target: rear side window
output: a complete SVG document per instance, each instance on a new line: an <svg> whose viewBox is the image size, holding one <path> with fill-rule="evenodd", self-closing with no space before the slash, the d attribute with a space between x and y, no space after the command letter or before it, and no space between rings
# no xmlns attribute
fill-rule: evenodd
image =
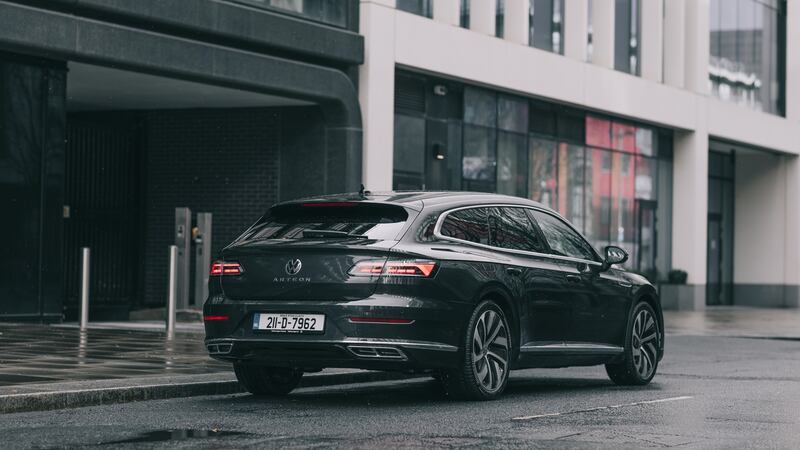
<svg viewBox="0 0 800 450"><path fill-rule="evenodd" d="M538 211L532 211L533 216L538 224L552 252L557 255L592 261L595 260L595 255L591 247L582 236L581 236L562 220L548 214Z"/></svg>
<svg viewBox="0 0 800 450"><path fill-rule="evenodd" d="M378 240L396 240L408 219L408 214L404 208L394 205L347 202L322 202L284 205L275 207L253 227L241 237L239 241L274 239L302 239L306 238L325 239L338 239L350 236Z"/></svg>
<svg viewBox="0 0 800 450"><path fill-rule="evenodd" d="M469 208L448 213L440 228L440 234L444 236L480 244L489 245L489 208Z"/></svg>
<svg viewBox="0 0 800 450"><path fill-rule="evenodd" d="M497 214L490 216L490 228L492 245L502 248L535 252L543 252L545 248L541 238L529 218L524 209L520 208L506 207L496 208Z"/></svg>

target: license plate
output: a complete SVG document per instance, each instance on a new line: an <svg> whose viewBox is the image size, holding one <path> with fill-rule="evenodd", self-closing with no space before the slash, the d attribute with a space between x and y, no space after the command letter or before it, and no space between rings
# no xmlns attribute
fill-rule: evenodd
<svg viewBox="0 0 800 450"><path fill-rule="evenodd" d="M321 314L302 314L280 313L257 313L254 315L253 326L254 330L275 332L288 333L318 333L324 331L325 316Z"/></svg>

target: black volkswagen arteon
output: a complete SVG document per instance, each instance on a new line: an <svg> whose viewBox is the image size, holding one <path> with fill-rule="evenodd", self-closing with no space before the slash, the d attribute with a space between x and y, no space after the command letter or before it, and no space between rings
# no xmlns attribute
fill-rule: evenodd
<svg viewBox="0 0 800 450"><path fill-rule="evenodd" d="M221 252L221 259L213 262L204 314L207 349L212 357L232 363L238 380L253 394L285 395L298 385L303 374L331 367L341 367L430 373L440 379L451 396L469 399L494 399L504 391L511 369L604 364L611 380L620 385L645 385L654 377L664 349L662 312L656 290L645 278L612 266L625 262L629 255L619 247L607 246L602 256L560 215L536 202L502 195L459 192L395 192L376 194L362 192L279 203Z"/></svg>

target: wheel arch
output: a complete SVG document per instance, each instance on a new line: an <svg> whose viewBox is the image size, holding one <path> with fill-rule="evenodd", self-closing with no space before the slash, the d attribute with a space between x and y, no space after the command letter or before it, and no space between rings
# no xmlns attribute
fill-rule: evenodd
<svg viewBox="0 0 800 450"><path fill-rule="evenodd" d="M521 334L521 316L518 305L513 300L513 296L505 287L498 283L490 283L482 289L476 299L475 305L484 300L491 300L498 304L506 316L512 333L512 353L511 362L516 363L519 353Z"/></svg>
<svg viewBox="0 0 800 450"><path fill-rule="evenodd" d="M662 308L656 290L651 286L647 286L651 289L642 289L635 298L630 307L630 311L633 311L637 304L641 302L646 302L651 306L656 315L659 325L660 334L661 332L659 351L659 360L663 357L664 349L664 335L665 337L664 322Z"/></svg>

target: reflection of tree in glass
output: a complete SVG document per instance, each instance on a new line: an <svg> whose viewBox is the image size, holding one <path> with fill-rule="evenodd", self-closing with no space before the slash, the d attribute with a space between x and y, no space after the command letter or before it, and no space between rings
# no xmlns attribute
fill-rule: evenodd
<svg viewBox="0 0 800 450"><path fill-rule="evenodd" d="M534 215L553 253L563 256L589 260L594 260L593 252L587 242L567 225L555 217L536 211Z"/></svg>

